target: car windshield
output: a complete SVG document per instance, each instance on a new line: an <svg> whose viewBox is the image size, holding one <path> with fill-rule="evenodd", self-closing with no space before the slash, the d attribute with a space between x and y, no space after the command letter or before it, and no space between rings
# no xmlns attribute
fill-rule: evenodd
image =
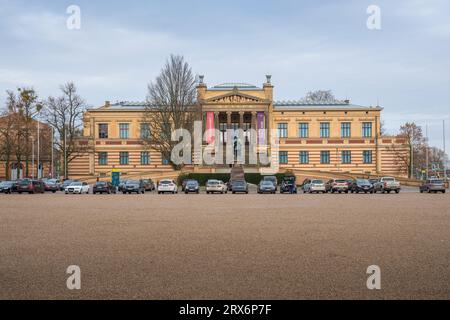
<svg viewBox="0 0 450 320"><path fill-rule="evenodd" d="M243 181L236 181L235 180L234 185L238 185L239 186L245 185L245 182Z"/></svg>
<svg viewBox="0 0 450 320"><path fill-rule="evenodd" d="M108 184L105 182L97 182L96 185L99 186L105 186Z"/></svg>
<svg viewBox="0 0 450 320"><path fill-rule="evenodd" d="M188 183L187 181L187 186L196 186L199 184L195 181L189 181Z"/></svg>
<svg viewBox="0 0 450 320"><path fill-rule="evenodd" d="M262 184L264 186L273 186L273 183L270 181L263 181Z"/></svg>
<svg viewBox="0 0 450 320"><path fill-rule="evenodd" d="M361 179L360 179L356 181L358 182L356 183L363 184L370 184L369 180Z"/></svg>
<svg viewBox="0 0 450 320"><path fill-rule="evenodd" d="M137 185L140 183L137 181L127 181L126 184L129 185Z"/></svg>
<svg viewBox="0 0 450 320"><path fill-rule="evenodd" d="M19 182L19 185L26 185L30 184L30 181L28 180L23 180Z"/></svg>
<svg viewBox="0 0 450 320"><path fill-rule="evenodd" d="M72 187L82 186L82 183L80 182L74 182L69 185Z"/></svg>
<svg viewBox="0 0 450 320"><path fill-rule="evenodd" d="M172 183L172 181L166 181L168 180L164 181L161 181L160 184L163 185L168 185Z"/></svg>
<svg viewBox="0 0 450 320"><path fill-rule="evenodd" d="M392 182L396 180L393 178L383 178L383 181Z"/></svg>
<svg viewBox="0 0 450 320"><path fill-rule="evenodd" d="M334 182L339 183L347 183L347 181L345 180L337 180Z"/></svg>
<svg viewBox="0 0 450 320"><path fill-rule="evenodd" d="M1 181L0 186L7 186L12 185L12 182L4 181L6 182L2 182Z"/></svg>
<svg viewBox="0 0 450 320"><path fill-rule="evenodd" d="M208 180L208 185L218 185L219 183L219 181L214 180L210 180L209 182Z"/></svg>
<svg viewBox="0 0 450 320"><path fill-rule="evenodd" d="M321 180L314 180L313 179L312 184L323 184L323 181Z"/></svg>
<svg viewBox="0 0 450 320"><path fill-rule="evenodd" d="M431 180L430 183L435 184L443 184L443 180Z"/></svg>

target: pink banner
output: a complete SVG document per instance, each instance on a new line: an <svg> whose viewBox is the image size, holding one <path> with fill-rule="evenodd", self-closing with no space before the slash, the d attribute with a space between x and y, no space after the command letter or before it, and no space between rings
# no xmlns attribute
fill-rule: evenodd
<svg viewBox="0 0 450 320"><path fill-rule="evenodd" d="M258 112L257 115L257 121L258 139L258 144L260 145L264 145L266 144L265 127L265 116L264 112Z"/></svg>
<svg viewBox="0 0 450 320"><path fill-rule="evenodd" d="M206 135L206 142L209 144L211 144L215 142L215 131L214 133L215 127L215 117L214 112L207 112L206 125L207 134Z"/></svg>

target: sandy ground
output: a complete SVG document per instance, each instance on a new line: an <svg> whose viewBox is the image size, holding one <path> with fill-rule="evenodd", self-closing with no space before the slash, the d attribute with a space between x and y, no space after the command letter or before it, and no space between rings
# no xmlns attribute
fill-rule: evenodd
<svg viewBox="0 0 450 320"><path fill-rule="evenodd" d="M399 195L223 195L110 195L0 195L0 299L280 299L450 299L450 194L434 195L406 192ZM82 290L70 292L66 287L66 267L77 264L82 270ZM382 290L372 292L366 288L367 268L371 265L381 266Z"/></svg>

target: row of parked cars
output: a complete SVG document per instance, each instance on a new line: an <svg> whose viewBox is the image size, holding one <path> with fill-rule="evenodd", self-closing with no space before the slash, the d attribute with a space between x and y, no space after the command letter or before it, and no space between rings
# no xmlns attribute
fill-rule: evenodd
<svg viewBox="0 0 450 320"><path fill-rule="evenodd" d="M296 194L299 188L304 193L379 193L389 193L394 192L398 194L401 190L401 184L392 177L384 177L377 179L358 179L354 180L334 179L327 181L319 179L306 179L298 188L295 176L285 176L279 185L276 176L265 176L257 186L257 194L274 194L278 192ZM31 179L23 179L16 181L6 181L0 182L0 193L10 194L15 193L27 193L31 194L62 191L66 194L90 194L91 186L85 182L70 180L62 182L56 179L35 180ZM179 188L174 179L165 179L155 183L150 179L121 181L117 189L111 182L97 181L92 187L92 194L116 194L117 192L125 194L142 194L155 191L159 194L168 193L175 194L179 193ZM249 184L243 180L230 181L226 183L220 180L209 180L206 184L206 194L249 193ZM440 192L445 193L446 189L445 183L442 179L430 178L420 186L420 192L436 193ZM200 185L198 181L189 179L182 182L181 191L187 194L192 193L200 194Z"/></svg>
<svg viewBox="0 0 450 320"><path fill-rule="evenodd" d="M383 177L379 179L358 179L354 180L336 179L332 179L326 182L323 180L318 179L312 180L305 180L302 186L303 193L371 193L371 194L379 192L384 193L389 193L393 192L398 193L401 191L401 184L392 177Z"/></svg>

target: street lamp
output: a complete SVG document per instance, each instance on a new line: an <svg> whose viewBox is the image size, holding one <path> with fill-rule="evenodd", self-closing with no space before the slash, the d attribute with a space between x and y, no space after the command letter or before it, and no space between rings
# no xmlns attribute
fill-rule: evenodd
<svg viewBox="0 0 450 320"><path fill-rule="evenodd" d="M40 179L41 177L41 172L40 167L41 169L40 162L40 113L43 108L43 105L39 104L36 107L38 117L37 122L37 157L38 169L38 173L37 178Z"/></svg>

